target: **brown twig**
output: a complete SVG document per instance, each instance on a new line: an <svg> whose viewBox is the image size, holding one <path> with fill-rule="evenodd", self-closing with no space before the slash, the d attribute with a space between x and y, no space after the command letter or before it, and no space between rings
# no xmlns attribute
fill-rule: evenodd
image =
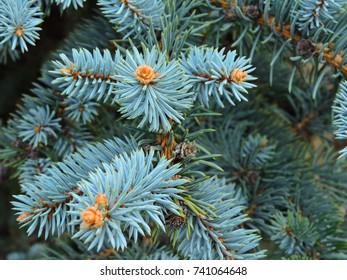
<svg viewBox="0 0 347 280"><path fill-rule="evenodd" d="M130 2L131 1L125 0L121 0L121 2L125 4L126 8L128 8L131 12L132 14L136 14L136 16L142 20L144 22L148 19L143 17L142 17L140 12L137 10L136 9L137 8L139 7L135 5ZM130 7L132 6L136 8L134 9L134 8Z"/></svg>
<svg viewBox="0 0 347 280"><path fill-rule="evenodd" d="M88 71L87 70L86 74L83 74L79 71L74 71L74 64L72 61L69 68L64 68L60 69L60 72L63 74L68 74L70 75L76 80L80 78L85 79L100 79L104 81L108 80L114 82L117 81L110 77L110 73L106 76L102 75L104 74L92 73L92 74Z"/></svg>
<svg viewBox="0 0 347 280"><path fill-rule="evenodd" d="M41 209L51 209L53 210L59 207L60 205L69 203L72 199L74 197L70 194L66 193L64 193L70 195L63 201L50 204L46 204L46 203L43 199L39 199L39 203L40 202L42 206L41 208L37 206L33 208L33 212L23 212L17 219L18 222L20 222L26 218L30 216L40 215L41 214L46 211L41 211L37 212L36 210ZM82 193L77 187L72 190L78 195L82 194ZM52 210L48 215L49 219L51 219L52 215Z"/></svg>

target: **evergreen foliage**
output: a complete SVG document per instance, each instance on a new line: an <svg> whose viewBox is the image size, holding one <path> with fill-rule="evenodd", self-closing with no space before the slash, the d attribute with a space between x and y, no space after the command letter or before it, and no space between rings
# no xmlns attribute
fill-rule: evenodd
<svg viewBox="0 0 347 280"><path fill-rule="evenodd" d="M27 44L35 45L35 41L40 38L38 32L42 29L37 25L40 25L42 21L41 17L42 13L38 4L37 1L18 0L14 1L10 0L0 0L0 7L0 62L6 62L8 53L13 58L17 57L18 46L22 52L28 51L28 47Z"/></svg>
<svg viewBox="0 0 347 280"><path fill-rule="evenodd" d="M236 51L229 52L225 55L223 54L225 50L221 48L220 52L216 49L210 48L195 48L188 53L188 58L186 59L182 56L182 64L186 73L190 78L189 83L193 84L193 90L197 93L196 96L203 105L208 106L209 98L212 94L220 107L225 107L224 106L219 96L224 96L232 105L236 105L230 97L232 95L237 101L247 100L241 93L247 93L247 89L256 86L246 81L253 81L255 78L247 74L253 70L245 58L236 58Z"/></svg>
<svg viewBox="0 0 347 280"><path fill-rule="evenodd" d="M64 53L60 54L62 62L58 61L54 62L55 67L57 67L55 71L50 72L58 76L52 83L55 84L59 84L63 89L62 94L66 94L70 97L81 97L84 99L94 99L97 95L97 100L99 100L105 95L104 99L107 100L112 92L114 85L112 76L115 74L115 68L119 59L119 55L117 55L113 58L108 50L105 50L102 55L99 49L95 49L92 53L85 49L81 49L78 51L75 49L72 50L72 59L69 59Z"/></svg>
<svg viewBox="0 0 347 280"><path fill-rule="evenodd" d="M53 52L46 56L38 80L33 82L30 92L22 96L15 111L0 126L0 172L5 168L20 186L10 202L18 223L36 242L25 251L11 252L7 258L91 259L347 259L346 212L347 193L346 148L342 140L347 138L347 17L345 1L257 0L98 0L94 16L82 21ZM80 0L66 1L0 0L0 62L9 65L25 51L39 39L40 24L55 9L66 14L72 9L83 9L88 1Z"/></svg>

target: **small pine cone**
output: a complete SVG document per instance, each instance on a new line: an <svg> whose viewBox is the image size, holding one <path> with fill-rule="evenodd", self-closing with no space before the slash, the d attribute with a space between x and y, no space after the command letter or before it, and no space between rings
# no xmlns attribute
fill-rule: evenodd
<svg viewBox="0 0 347 280"><path fill-rule="evenodd" d="M185 141L178 144L174 147L173 151L176 155L176 158L179 159L183 159L187 157L189 155L196 155L194 154L198 151L197 150L194 144L188 141Z"/></svg>
<svg viewBox="0 0 347 280"><path fill-rule="evenodd" d="M165 217L166 224L169 228L173 230L177 230L183 227L186 223L186 221L190 214L189 213L187 207L183 206L181 206L182 208L183 214L184 212L185 217L181 217L173 213L171 213L166 216Z"/></svg>
<svg viewBox="0 0 347 280"><path fill-rule="evenodd" d="M311 41L307 39L301 39L298 43L296 47L296 50L299 55L306 59L307 58L308 58L314 53L315 49L315 48Z"/></svg>
<svg viewBox="0 0 347 280"><path fill-rule="evenodd" d="M248 5L245 9L245 15L249 18L253 20L257 19L260 15L260 13L259 9L257 5Z"/></svg>
<svg viewBox="0 0 347 280"><path fill-rule="evenodd" d="M235 8L229 8L231 9L227 9L225 15L225 19L229 21L235 21L237 18L237 16Z"/></svg>

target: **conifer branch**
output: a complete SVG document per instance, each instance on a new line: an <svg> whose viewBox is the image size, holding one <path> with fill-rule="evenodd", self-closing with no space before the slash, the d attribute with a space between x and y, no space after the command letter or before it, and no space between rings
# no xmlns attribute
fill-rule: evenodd
<svg viewBox="0 0 347 280"><path fill-rule="evenodd" d="M258 24L270 28L274 27L275 31L279 34L286 40L291 39L291 43L296 46L302 38L302 36L297 30L293 38L290 31L290 25L286 23L278 24L275 23L275 17L269 16L265 21L264 17L260 17L254 21ZM321 50L321 44L318 42L316 42L312 45L315 45L315 50L313 54L318 57L322 54L322 59L326 61L335 68L339 71L347 78L347 64L340 65L343 58L341 54L336 54L329 48L334 45L331 42L329 45L330 47L327 47Z"/></svg>
<svg viewBox="0 0 347 280"><path fill-rule="evenodd" d="M46 254L44 258L103 259L215 259L244 260L266 258L307 259L347 258L347 241L344 229L346 216L340 208L347 203L347 180L346 163L338 159L331 123L331 108L332 100L337 139L347 139L347 83L343 81L336 96L333 90L337 80L323 80L330 64L336 68L333 77L340 77L346 74L347 22L346 1L339 0L97 0L102 14L76 30L41 68L42 76L28 95L24 95L17 110L0 130L0 183L3 183L2 166L12 167L22 190L11 202L20 227L26 227L28 235L68 237L76 242L72 247L66 238L60 238L58 246ZM42 16L48 15L51 5L58 4L61 11L69 6L80 7L85 0L17 0L18 7L12 9L12 0L0 0L0 44L0 61L19 53L27 34L34 43ZM23 18L31 19L16 27L19 7L25 7ZM257 89L249 90L256 87L250 58L259 67ZM240 55L222 47L230 45L226 34L232 34L232 47L238 46ZM288 53L294 64L276 63L281 56ZM267 85L265 73L276 79L276 86ZM157 245L170 240L172 244L162 247ZM291 95L286 91L288 75ZM304 63L311 63L303 70L298 68ZM347 155L346 148L341 151L341 157ZM44 242L43 246L51 247L52 243ZM241 55L249 52L249 59Z"/></svg>
<svg viewBox="0 0 347 280"><path fill-rule="evenodd" d="M214 246L218 246L218 244L216 244L215 238L217 238L219 244L220 244L224 247L226 252L225 253L222 249L222 253L225 259L230 260L238 260L234 257L232 257L233 253L231 249L229 249L224 240L213 227L206 224L208 222L204 220L201 216L197 217L200 219L203 225L204 225L211 240L212 244L214 244Z"/></svg>
<svg viewBox="0 0 347 280"><path fill-rule="evenodd" d="M73 5L74 9L78 9L79 7L83 7L83 2L87 1L85 0L54 0L58 6L59 4L60 6L63 10L66 9L72 5Z"/></svg>
<svg viewBox="0 0 347 280"><path fill-rule="evenodd" d="M74 64L72 61L69 68L63 68L59 69L61 73L61 74L65 74L70 75L72 76L74 80L83 79L88 79L95 80L93 79L105 81L116 82L116 80L112 79L110 75L104 76L104 74L92 73L90 73L90 71L85 72L87 73L81 73L81 71L76 70L75 72L74 68Z"/></svg>
<svg viewBox="0 0 347 280"><path fill-rule="evenodd" d="M160 18L164 11L165 3L160 0L98 0L98 4L101 8L102 11L109 20L118 27L118 32L124 34L123 38L127 38L132 34L137 32L141 34L147 32L148 26L152 26L156 29L158 29L160 22Z"/></svg>
<svg viewBox="0 0 347 280"><path fill-rule="evenodd" d="M290 24L283 22L276 22L275 16L268 15L266 19L264 15L259 15L259 17L254 20L255 23L261 26L269 28L275 31L276 34L280 34L285 40L289 40L295 47L303 37L299 30L295 30L293 38ZM322 59L331 65L339 71L347 78L347 64L341 65L343 58L343 54L339 53L337 54L330 49L335 43L331 42L321 51L321 42L314 42L315 50L313 54L318 58L322 54ZM231 5L229 5L227 0L211 0L212 4L218 7L225 9L230 9L234 8L234 1L231 1ZM247 10L247 5L241 6L243 14Z"/></svg>
<svg viewBox="0 0 347 280"><path fill-rule="evenodd" d="M248 93L247 89L255 87L252 81L257 79L249 74L254 70L245 57L237 57L236 52L235 51L224 53L224 49L219 50L205 47L194 47L189 52L187 56L188 57L182 56L181 61L182 66L189 78L189 82L193 85L193 89L196 93L195 98L199 100L201 104L208 107L211 100L211 95L214 97L218 105L223 108L224 106L221 96L225 97L230 104L235 105L234 100L240 101L242 100L247 101L247 98L243 94Z"/></svg>
<svg viewBox="0 0 347 280"><path fill-rule="evenodd" d="M177 240L180 242L177 249L185 256L195 259L248 259L251 255L253 259L261 257L264 251L258 251L253 250L256 246L258 239L252 230L243 229L240 225L249 219L245 215L240 213L244 208L240 193L236 191L233 184L226 185L224 179L220 180L215 177L199 182L194 183L186 187L186 192L190 197L194 197L194 203L186 204L193 213L188 219L187 226L179 230L177 234ZM183 203L188 203L185 199ZM190 231L189 227L194 229Z"/></svg>
<svg viewBox="0 0 347 280"><path fill-rule="evenodd" d="M68 58L64 53L60 54L61 61L57 60L52 62L56 67L56 69L50 72L57 77L53 82L53 84L59 84L60 87L64 87L62 94L68 95L70 97L77 97L89 100L95 98L98 100L104 98L105 101L108 100L111 94L116 80L111 76L115 74L115 68L119 58L119 53L115 54L114 59L108 50L104 50L103 55L99 49L95 49L92 53L85 49L81 49L78 51L75 49L72 50L72 59Z"/></svg>
<svg viewBox="0 0 347 280"><path fill-rule="evenodd" d="M9 53L12 59L18 58L17 57L16 53L19 46L22 53L28 51L28 44L35 45L35 41L39 39L40 24L42 23L42 16L43 14L40 9L40 5L36 1L30 0L19 0L15 1L9 0L2 0L0 3L0 62L6 62L8 53Z"/></svg>

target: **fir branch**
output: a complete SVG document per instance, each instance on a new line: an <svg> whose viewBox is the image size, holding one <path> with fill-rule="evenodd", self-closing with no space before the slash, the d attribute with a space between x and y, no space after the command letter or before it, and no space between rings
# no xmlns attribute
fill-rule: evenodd
<svg viewBox="0 0 347 280"><path fill-rule="evenodd" d="M201 30L213 23L208 21L202 23L200 19L208 14L199 14L196 10L200 3L200 0L180 1L170 0L166 1L163 15L160 17L159 26L157 27L152 24L148 26L148 31L144 34L137 33L135 38L139 43L144 44L150 49L156 45L160 51L167 53L169 59L173 58L176 59L181 55L181 52L185 50L196 43L196 42L202 34Z"/></svg>
<svg viewBox="0 0 347 280"><path fill-rule="evenodd" d="M244 57L238 58L237 59L235 51L224 54L224 49L219 50L211 48L203 47L198 48L194 47L188 53L187 58L182 55L181 62L183 69L189 77L189 82L193 85L193 89L195 92L195 98L199 100L203 105L208 106L209 104L211 94L216 100L218 105L223 108L224 106L220 96L224 96L232 105L235 105L233 98L237 99L239 101L243 100L247 101L246 97L244 97L243 93L248 93L247 89L255 87L250 81L257 79L249 74L254 69Z"/></svg>
<svg viewBox="0 0 347 280"><path fill-rule="evenodd" d="M51 159L43 158L39 158L35 159L28 159L24 164L19 167L20 174L19 176L19 180L20 184L25 184L32 183L34 180L35 176L39 175L44 174L47 172L47 168L53 163L49 160Z"/></svg>
<svg viewBox="0 0 347 280"><path fill-rule="evenodd" d="M139 235L151 234L150 221L165 231L163 211L169 211L178 214L178 207L172 199L180 199L180 195L184 190L176 188L187 181L182 179L174 180L170 179L179 171L178 165L169 166L169 162L162 157L154 167L152 164L154 153L152 149L146 156L141 149L128 155L121 155L117 157L109 164L104 164L102 169L96 169L95 173L91 173L86 180L83 180L77 184L82 191L82 196L73 194L75 199L70 204L73 225L81 225L79 230L72 238L79 238L91 244L88 249L95 247L99 250L104 246L123 250L128 246L124 233L129 232L129 237L137 241Z"/></svg>
<svg viewBox="0 0 347 280"><path fill-rule="evenodd" d="M29 235L39 226L38 236L45 230L46 239L50 230L53 234L56 230L59 236L67 228L72 234L79 225L79 230L73 237L79 237L86 242L93 240L90 244L89 249L97 246L98 250L107 245L118 250L126 247L124 232L128 230L131 237L136 241L139 234L151 234L148 220L152 220L156 225L164 229L163 214L165 210L178 214L177 205L173 202L173 198L180 199L180 194L184 191L177 187L187 181L183 179L171 180L179 171L178 164L169 167L170 162L162 157L153 167L154 155L153 149L146 155L141 149L128 155L122 149L130 150L131 146L123 146L127 143L117 140L88 147L82 150L80 154L74 154L66 158L62 163L56 164L49 168L45 175L40 175L35 182L23 185L26 194L16 196L18 201L13 201L16 210L21 212L17 220L25 225L30 225L28 229ZM84 158L82 166L80 158Z"/></svg>
<svg viewBox="0 0 347 280"><path fill-rule="evenodd" d="M116 69L116 75L111 76L118 81L116 85L114 101L120 104L120 111L126 118L133 119L142 116L139 127L144 127L145 124L149 124L149 131L158 131L161 127L164 132L171 130L170 118L176 123L180 123L183 119L183 113L192 106L193 99L190 90L191 85L187 82L187 78L182 69L178 61L174 59L168 62L167 57L165 53L161 53L154 47L150 50L143 46L143 54L140 54L137 48L133 47L131 52L127 50L125 59L121 58Z"/></svg>
<svg viewBox="0 0 347 280"><path fill-rule="evenodd" d="M330 64L341 71L334 71L334 77L345 75L347 58L347 14L342 0L167 0L98 0L103 16L89 22L70 35L63 48L53 54L42 67L42 76L30 94L23 97L17 111L0 131L0 164L14 167L14 176L19 177L22 194L16 195L12 203L21 227L26 227L28 233L46 237L53 235L72 237L76 242L71 246L64 240L58 245L61 249L47 257L59 258L126 259L258 259L264 257L264 248L269 249L268 258L307 259L347 258L347 245L345 215L341 208L346 202L347 179L345 161L336 161L331 132L332 83L322 81ZM259 67L258 93L248 102L234 102L245 100L249 89L254 87L250 61L241 55L247 50L256 65L264 66L271 47L267 42L275 42L269 71L276 79L276 87L264 86L263 74L268 67ZM337 138L346 139L347 84L345 80L340 86L333 109ZM47 14L52 3L60 3L61 11L69 6L82 6L83 0L42 0L34 2ZM13 49L10 40L0 45L0 60L19 55L20 48ZM126 135L131 130L134 138L114 139L92 144L87 143L117 135ZM296 64L276 63L281 55L299 54L290 58ZM235 53L219 46L239 46L240 58ZM290 75L289 95L282 83ZM298 78L303 78L307 84L296 83ZM299 64L310 63L304 70ZM225 41L226 37L233 38L234 42ZM277 64L281 71L272 71ZM0 0L0 5L10 0Z"/></svg>
<svg viewBox="0 0 347 280"><path fill-rule="evenodd" d="M286 40L290 40L291 44L296 46L300 41L303 37L299 31L295 31L293 36L291 30L291 25L287 23L278 23L275 17L269 15L266 19L262 16L256 19L255 22L260 25L271 29L276 31L275 33L280 35ZM312 54L317 57L322 56L322 59L331 65L336 69L342 73L347 78L347 64L342 64L343 58L343 54L336 53L330 49L335 43L328 43L328 47L321 48L322 43L318 42L313 43L315 50Z"/></svg>
<svg viewBox="0 0 347 280"><path fill-rule="evenodd" d="M50 231L53 235L57 230L57 235L61 235L67 228L69 232L75 231L69 224L71 217L66 213L69 209L67 203L71 201L73 193L77 193L81 192L76 187L77 182L83 178L87 178L89 172L98 167L102 167L104 162L111 162L115 155L134 150L137 144L133 139L127 139L126 142L119 139L110 140L94 145L89 145L81 150L81 153L77 153L67 156L65 160L61 163L55 164L50 167L45 174L39 176L36 181L21 186L26 194L15 196L17 200L13 202L14 207L19 213L18 221L25 225L30 225L27 231L29 235L33 233L36 228L39 227L38 235L40 236L45 228L45 238L47 238Z"/></svg>
<svg viewBox="0 0 347 280"><path fill-rule="evenodd" d="M53 1L63 9L63 10L66 9L72 5L73 5L74 9L78 9L80 7L82 8L83 6L83 2L87 1L85 0L51 0L49 1Z"/></svg>
<svg viewBox="0 0 347 280"><path fill-rule="evenodd" d="M0 3L0 61L6 61L7 52L13 52L19 46L22 53L29 50L27 44L34 45L36 40L40 38L38 32L42 29L38 26L44 21L41 18L43 14L37 1L31 0L18 0L14 1L10 0L2 0ZM16 55L11 55L12 59L16 57Z"/></svg>
<svg viewBox="0 0 347 280"><path fill-rule="evenodd" d="M274 31L275 34L279 34L285 41L290 40L290 44L297 45L303 37L303 36L299 30L295 30L293 35L291 24L284 22L279 22L275 16L269 15L264 13L263 15L259 15L254 21L258 25L266 27ZM322 48L322 42L314 42L315 51L313 53L316 57L320 57L339 71L347 78L347 64L342 62L345 61L344 57L344 53L337 53L330 49L335 45L332 41L328 43L324 42L324 46L329 45ZM215 1L210 1L218 7L222 7L224 9L231 9L235 7L234 1L229 5L227 0L218 1L214 0ZM242 5L241 9L244 14L246 14L247 5Z"/></svg>
<svg viewBox="0 0 347 280"><path fill-rule="evenodd" d="M188 218L187 227L180 229L177 234L177 240L179 243L177 250L183 255L192 259L257 259L263 257L264 251L254 252L249 252L256 247L259 239L253 230L244 229L240 225L247 220L246 215L240 213L244 208L240 203L240 194L235 190L235 186L231 184L227 185L224 180L219 180L215 177L188 185L186 190L189 195L194 198L194 204L188 203L189 199L184 200L188 208L194 213ZM190 231L189 227L193 228Z"/></svg>
<svg viewBox="0 0 347 280"><path fill-rule="evenodd" d="M306 255L306 252L311 248L312 248L319 236L319 235L314 226L309 220L308 218L304 217L299 213L295 213L288 211L286 217L280 212L276 213L272 222L274 226L272 226L274 233L271 238L274 242L278 244L281 249L285 250L286 254L290 255L295 254Z"/></svg>
<svg viewBox="0 0 347 280"><path fill-rule="evenodd" d="M64 100L64 112L68 113L67 114L67 117L76 122L84 124L91 122L98 114L97 110L100 105L99 103L93 102L89 100L86 100L74 98L68 98Z"/></svg>
<svg viewBox="0 0 347 280"><path fill-rule="evenodd" d="M146 32L147 28L152 25L156 29L158 29L160 17L161 17L164 11L165 6L164 1L160 0L98 0L98 4L105 15L109 19L111 23L116 24L118 33L119 32L125 35L123 38L127 38L134 33L142 33Z"/></svg>
<svg viewBox="0 0 347 280"><path fill-rule="evenodd" d="M119 59L119 55L118 51L113 59L109 50L104 50L102 55L100 49L95 49L92 54L88 50L84 49L77 50L73 48L72 53L72 61L64 53L60 54L61 61L52 61L56 69L50 72L56 76L58 76L52 83L64 88L62 94L68 95L70 97L79 97L83 99L91 99L95 98L99 100L103 98L105 102L110 97L116 81L113 77L115 73L115 69Z"/></svg>
<svg viewBox="0 0 347 280"><path fill-rule="evenodd" d="M59 132L61 128L60 123L59 125L60 118L54 118L55 113L50 111L48 104L46 108L42 107L38 107L30 109L29 113L25 114L19 122L18 128L20 128L19 137L21 137L23 141L29 140L29 145L32 145L35 149L41 143L47 146L48 142L48 137L51 136L57 138L56 132Z"/></svg>
<svg viewBox="0 0 347 280"><path fill-rule="evenodd" d="M328 20L334 20L334 15L339 13L343 6L346 1L340 0L306 0L308 1L299 2L298 19L299 17L299 30L309 33L311 29L318 28L323 25Z"/></svg>
<svg viewBox="0 0 347 280"><path fill-rule="evenodd" d="M104 259L111 260L176 260L180 259L170 247L151 244L146 244L138 242L136 243L132 241L128 244L127 250L123 251L117 251L113 249L105 249L98 252L94 249L88 251L85 244L77 239L74 239L72 245L65 239L58 239L56 238L52 247L45 247L41 255L42 259L57 260L106 260Z"/></svg>

